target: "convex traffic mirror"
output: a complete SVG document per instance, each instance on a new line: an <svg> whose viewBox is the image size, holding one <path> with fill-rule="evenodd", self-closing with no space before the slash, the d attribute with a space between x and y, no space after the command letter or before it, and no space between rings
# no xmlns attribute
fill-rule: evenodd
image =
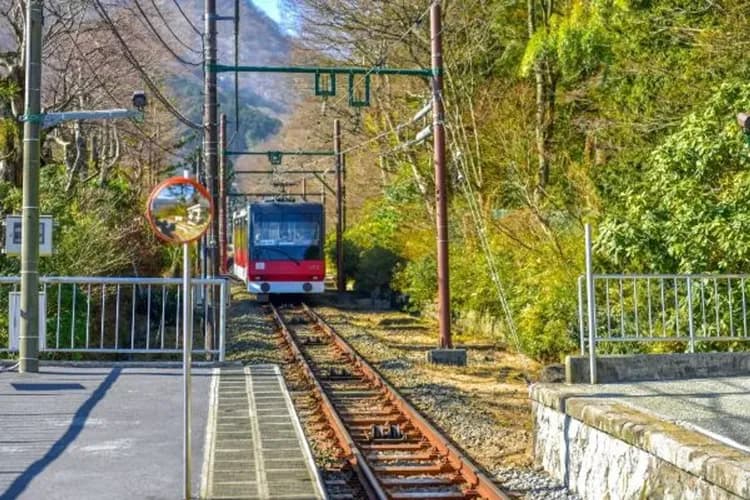
<svg viewBox="0 0 750 500"><path fill-rule="evenodd" d="M156 235L161 239L169 243L177 244L186 243L199 239L207 230L213 215L213 208L210 196L206 189L194 180L182 177L172 177L162 182L154 188L149 197L147 204L147 217Z"/></svg>

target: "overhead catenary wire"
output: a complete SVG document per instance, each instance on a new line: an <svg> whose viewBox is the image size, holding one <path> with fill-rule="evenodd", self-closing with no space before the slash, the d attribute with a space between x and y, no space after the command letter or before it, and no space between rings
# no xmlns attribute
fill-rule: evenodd
<svg viewBox="0 0 750 500"><path fill-rule="evenodd" d="M203 63L190 61L179 55L163 38L151 21L148 14L143 9L138 0L133 0L134 4L136 8L143 18L143 19L150 30L165 49L178 61L186 65L198 67Z"/></svg>
<svg viewBox="0 0 750 500"><path fill-rule="evenodd" d="M181 45L190 51L201 56L202 52L195 49L191 46L183 41L182 38L177 35L168 22L161 11L157 4L155 0L150 0L153 7L158 16L164 25L176 41Z"/></svg>
<svg viewBox="0 0 750 500"><path fill-rule="evenodd" d="M392 47L404 41L404 40L414 28L416 26L420 25L424 19L428 16L431 8L435 0L431 0L429 4L412 23L396 40L389 43L383 50L383 54L381 55L381 59L387 56ZM355 79L352 91L355 92L360 85L375 71L381 66L377 65L373 65L368 68L367 72L362 75L361 78ZM346 94L331 102L331 106L338 106L347 98ZM309 141L305 142L305 146L309 145ZM320 162L316 161L313 163L316 164Z"/></svg>
<svg viewBox="0 0 750 500"><path fill-rule="evenodd" d="M189 25L195 33L202 37L203 37L203 34L190 19L180 5L178 0L171 0L177 8L184 19Z"/></svg>
<svg viewBox="0 0 750 500"><path fill-rule="evenodd" d="M368 139L362 141L341 151L342 156L362 148L389 135L394 134L410 126L415 122L414 117L411 118L399 124L394 127ZM329 160L327 157L322 157L315 160L303 164L297 167L298 168L303 169L309 167L318 165L322 162ZM321 176L330 171L332 167L328 167ZM307 176L308 179L316 176Z"/></svg>
<svg viewBox="0 0 750 500"><path fill-rule="evenodd" d="M396 134L416 121L419 113L410 119L398 125L371 138L365 140L340 152L344 155L362 148L371 143L379 140L390 134ZM392 42L384 49L384 54L380 57L385 57L390 49L397 44L402 42L414 28L420 24L429 14L432 7L436 0L432 0L428 6L406 30L401 34L397 40ZM352 91L353 93L364 80L381 66L373 65L368 70L361 78L355 81ZM302 169L320 164L322 162L328 160L325 158L320 158L303 164L297 168ZM332 103L333 107L339 105L347 96L342 96ZM322 175L324 175L330 171L332 167L328 167ZM316 177L315 175L309 175L304 178L309 179ZM446 28L443 27L440 33L444 32ZM416 143L421 141L412 141Z"/></svg>
<svg viewBox="0 0 750 500"><path fill-rule="evenodd" d="M390 43L383 49L383 53L381 54L380 59L385 59L390 49L397 44L401 43L412 31L415 26L419 26L424 19L429 15L432 5L435 1L431 1L430 4L399 37L397 40ZM357 89L370 75L382 65L380 65L372 65L367 72L363 74L361 78L355 79L353 88L351 89L353 94ZM342 96L333 102L332 106L338 106L348 96Z"/></svg>
<svg viewBox="0 0 750 500"><path fill-rule="evenodd" d="M518 352L522 352L522 347L510 307L508 303L505 290L495 260L489 240L487 228L478 203L476 194L473 189L465 155L461 154L459 149L455 151L459 154L454 154L453 161L463 178L460 184L464 193L475 228L485 259L492 282L495 287L498 298L505 320L509 338ZM444 98L440 96L444 106L444 115L447 123L453 122L451 112ZM452 135L452 142L458 143L461 138L456 138L455 126L445 126Z"/></svg>
<svg viewBox="0 0 750 500"><path fill-rule="evenodd" d="M112 102L113 104L117 104L119 101L113 94L99 76L88 57L87 58L83 50L70 32L66 32L69 38L82 59L94 76L94 78ZM145 132L136 122L132 121L133 124L140 137L164 152L168 154L184 161L188 161L188 157L173 151L156 141Z"/></svg>
<svg viewBox="0 0 750 500"><path fill-rule="evenodd" d="M165 107L173 116L188 127L198 130L202 130L203 126L199 123L195 123L179 111L162 93L142 66L138 62L126 42L103 6L100 0L94 0L94 5L97 12L121 45L125 57L130 63L141 75L148 87L154 95Z"/></svg>
<svg viewBox="0 0 750 500"><path fill-rule="evenodd" d="M396 134L420 119L423 111L422 109L410 119L371 138L363 141L342 151L342 155L360 149L373 142L378 141L388 135L392 134ZM422 142L414 140L398 146L387 152L379 154L379 156L388 156L398 154L411 146ZM414 25L418 25L428 13L433 3L440 0L432 0L429 6L408 30L401 35L397 41L392 43L388 48L396 43L400 43L412 29ZM317 165L326 159L324 157L310 162L302 164L299 168L304 168ZM444 33L449 26L445 23L438 34ZM471 25L466 25L457 32L460 33L467 30ZM376 70L379 66L372 66L367 73L370 73ZM339 103L344 99L342 98L334 103ZM448 70L445 67L444 71Z"/></svg>

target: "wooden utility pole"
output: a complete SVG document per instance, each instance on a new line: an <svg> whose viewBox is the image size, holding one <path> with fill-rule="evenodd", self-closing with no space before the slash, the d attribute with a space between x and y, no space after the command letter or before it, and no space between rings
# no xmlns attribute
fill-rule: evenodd
<svg viewBox="0 0 750 500"><path fill-rule="evenodd" d="M204 63L205 67L204 88L204 139L203 144L206 173L206 182L214 207L218 207L218 159L217 155L218 127L217 74L213 69L217 61L217 25L216 0L205 0L204 7ZM213 278L217 276L219 270L217 254L218 241L218 217L214 217L207 233L206 278ZM217 324L218 310L216 306L216 299L213 287L207 287L206 299L208 304L208 315L205 326L205 348L207 352L213 349L213 333Z"/></svg>
<svg viewBox="0 0 750 500"><path fill-rule="evenodd" d="M431 5L430 16L431 24L432 82L433 129L434 149L435 183L437 238L438 298L438 316L441 348L452 348L449 279L449 260L447 198L445 152L444 113L444 107L442 98L443 88L442 29L440 4L436 2Z"/></svg>

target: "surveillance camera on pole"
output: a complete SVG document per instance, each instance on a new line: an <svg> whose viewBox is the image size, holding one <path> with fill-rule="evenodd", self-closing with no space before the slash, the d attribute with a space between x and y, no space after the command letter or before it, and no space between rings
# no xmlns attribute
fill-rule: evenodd
<svg viewBox="0 0 750 500"><path fill-rule="evenodd" d="M132 97L132 103L134 108L141 112L143 112L148 103L147 97L144 91L139 90L133 92Z"/></svg>

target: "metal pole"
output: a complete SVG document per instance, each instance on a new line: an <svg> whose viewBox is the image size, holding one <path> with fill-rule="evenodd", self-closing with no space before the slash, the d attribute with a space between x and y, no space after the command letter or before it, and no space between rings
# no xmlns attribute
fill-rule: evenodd
<svg viewBox="0 0 750 500"><path fill-rule="evenodd" d="M216 0L204 0L204 24L205 50L204 54L205 74L204 88L205 93L204 110L204 151L206 174L206 182L214 207L218 207L218 196L217 173L218 168L217 155L218 129L217 73L211 69L216 64L217 52L216 9ZM218 217L213 217L207 233L206 276L210 278L215 278L219 271L217 255ZM205 299L208 305L205 326L204 346L207 352L213 349L213 335L216 324L215 292L213 287L207 287Z"/></svg>
<svg viewBox="0 0 750 500"><path fill-rule="evenodd" d="M346 187L347 184L346 179L347 168L346 161L346 154L342 153L341 157L342 173L342 192L341 196L342 200L342 232L345 232L347 227L347 207L346 198L347 200Z"/></svg>
<svg viewBox="0 0 750 500"><path fill-rule="evenodd" d="M41 64L42 42L43 0L29 0L26 7L26 37L28 41L26 48L25 109L23 165L22 221L20 330L19 341L19 372L38 372L39 322L39 278L38 271L39 249L39 193L41 88L42 68Z"/></svg>
<svg viewBox="0 0 750 500"><path fill-rule="evenodd" d="M591 384L597 384L596 361L596 347L595 343L596 335L595 295L592 256L592 241L591 228L590 224L585 224L585 255L586 277L587 299L588 318L589 340L590 376L590 380Z"/></svg>
<svg viewBox="0 0 750 500"><path fill-rule="evenodd" d="M336 213L337 217L336 228L336 246L337 268L337 290L340 294L346 291L346 286L344 270L343 239L343 169L341 149L341 135L340 122L337 118L334 122L334 144L336 175Z"/></svg>
<svg viewBox="0 0 750 500"><path fill-rule="evenodd" d="M585 334L583 300L583 284L584 276L579 276L577 285L578 297L578 310L579 332L579 337L581 356L585 355Z"/></svg>
<svg viewBox="0 0 750 500"><path fill-rule="evenodd" d="M441 348L452 348L451 328L450 319L451 315L450 306L449 276L448 232L447 209L447 197L445 155L444 111L442 98L443 86L443 76L441 9L439 3L432 3L430 14L431 26L432 75L432 97L434 152L437 240L438 316Z"/></svg>
<svg viewBox="0 0 750 500"><path fill-rule="evenodd" d="M695 353L695 340L694 321L692 305L693 304L692 281L690 275L687 278L687 288L688 310L689 339L688 349L690 353ZM674 313L679 315L679 310Z"/></svg>
<svg viewBox="0 0 750 500"><path fill-rule="evenodd" d="M303 201L307 202L307 193L306 182L306 178L303 178L302 181L302 197Z"/></svg>
<svg viewBox="0 0 750 500"><path fill-rule="evenodd" d="M220 330L219 347L219 361L224 363L225 359L226 329L226 324L227 320L226 313L229 302L228 289L228 280L224 279L220 287L222 304L220 311L220 320L219 326Z"/></svg>
<svg viewBox="0 0 750 500"><path fill-rule="evenodd" d="M190 251L189 243L183 245L183 372L183 404L184 408L183 419L183 463L184 485L184 498L187 500L191 499L191 360L193 324L192 311L192 293Z"/></svg>
<svg viewBox="0 0 750 500"><path fill-rule="evenodd" d="M218 168L219 172L218 179L218 196L219 200L217 213L219 226L219 270L221 274L227 274L227 222L226 175L227 171L226 164L227 159L224 151L227 146L227 115L222 113L220 117L219 136L219 144L220 144Z"/></svg>

